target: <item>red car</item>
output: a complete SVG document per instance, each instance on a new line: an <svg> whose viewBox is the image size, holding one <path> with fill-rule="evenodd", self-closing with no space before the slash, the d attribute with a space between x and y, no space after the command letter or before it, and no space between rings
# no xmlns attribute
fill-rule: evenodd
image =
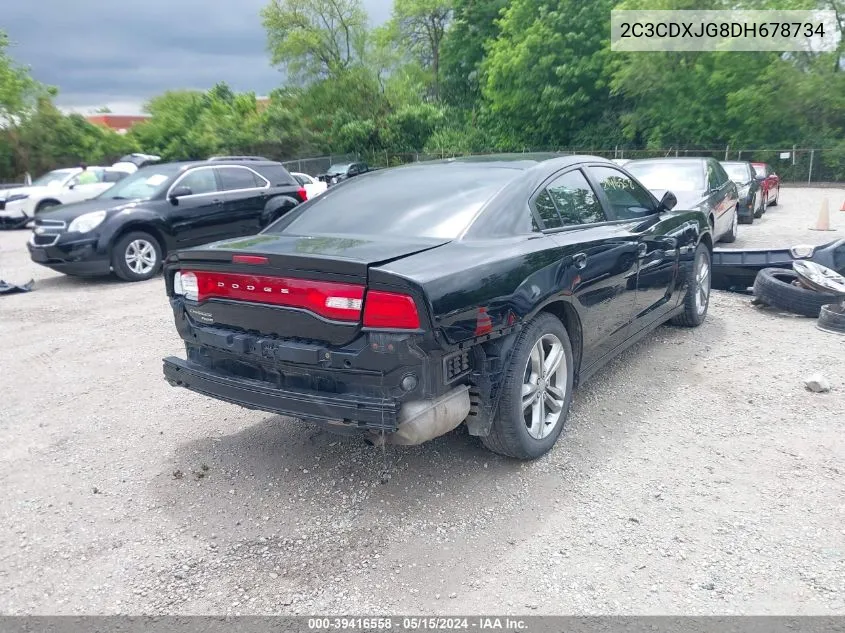
<svg viewBox="0 0 845 633"><path fill-rule="evenodd" d="M761 190L764 197L764 208L768 206L777 206L779 196L780 178L768 164L754 162L752 165L761 184Z"/></svg>

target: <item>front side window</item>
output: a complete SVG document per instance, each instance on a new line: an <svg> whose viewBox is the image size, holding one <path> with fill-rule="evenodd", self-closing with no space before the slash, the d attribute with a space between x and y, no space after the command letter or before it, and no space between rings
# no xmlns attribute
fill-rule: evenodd
<svg viewBox="0 0 845 633"><path fill-rule="evenodd" d="M613 220L623 220L641 218L655 212L654 202L650 194L625 173L617 169L609 167L591 167L590 171L599 184L610 202Z"/></svg>
<svg viewBox="0 0 845 633"><path fill-rule="evenodd" d="M573 170L555 178L537 197L534 204L536 210L543 224L543 228L548 229L589 224L606 221L606 217L597 196L583 174L580 170Z"/></svg>
<svg viewBox="0 0 845 633"><path fill-rule="evenodd" d="M218 191L218 188L213 169L197 169L188 173L179 182L177 186L184 186L190 189L192 195L211 193Z"/></svg>

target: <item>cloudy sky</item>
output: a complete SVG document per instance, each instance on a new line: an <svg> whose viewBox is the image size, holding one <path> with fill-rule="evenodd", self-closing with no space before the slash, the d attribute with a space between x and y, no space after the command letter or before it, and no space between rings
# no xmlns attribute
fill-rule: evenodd
<svg viewBox="0 0 845 633"><path fill-rule="evenodd" d="M190 88L207 89L222 79L239 91L253 90L263 95L280 84L281 74L269 66L265 35L258 14L266 0L12 0L3 4L0 28L6 30L12 43L11 55L20 62L30 66L35 77L42 82L60 88L59 105L83 112L106 105L116 113L137 113L147 98L168 89ZM381 23L389 16L392 0L363 0L372 23Z"/></svg>

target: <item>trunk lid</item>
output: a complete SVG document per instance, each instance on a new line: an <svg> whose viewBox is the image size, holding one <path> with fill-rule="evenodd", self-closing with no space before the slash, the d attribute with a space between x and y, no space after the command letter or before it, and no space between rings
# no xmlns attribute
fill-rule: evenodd
<svg viewBox="0 0 845 633"><path fill-rule="evenodd" d="M194 271L199 279L199 301L185 301L186 311L196 323L285 338L320 341L335 345L343 345L353 340L360 333L363 312L361 308L367 284L369 268L441 246L450 240L357 237L273 235L263 234L245 238L223 241L178 252L178 267L183 271Z"/></svg>

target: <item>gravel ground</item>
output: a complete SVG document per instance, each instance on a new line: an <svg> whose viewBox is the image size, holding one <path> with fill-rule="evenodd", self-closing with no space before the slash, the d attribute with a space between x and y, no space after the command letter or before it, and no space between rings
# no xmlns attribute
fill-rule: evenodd
<svg viewBox="0 0 845 633"><path fill-rule="evenodd" d="M0 233L0 278L20 283L35 277L37 292L0 298L0 365L5 398L0 413L0 507L5 538L0 539L0 614L264 613L811 614L845 614L845 339L816 330L813 321L751 307L748 297L715 292L707 322L697 330L662 327L577 390L568 425L552 453L527 465L493 455L459 431L419 447L374 449L290 419L240 409L167 386L161 376L161 357L182 352L159 279L137 284L70 279L30 263L24 247L27 232ZM844 190L783 189L780 205L751 227L741 226L738 246L827 241L845 235ZM809 232L823 196L829 196L837 233ZM831 393L811 393L802 386L805 375L822 372L832 384ZM386 462L392 478L381 485L379 474Z"/></svg>

